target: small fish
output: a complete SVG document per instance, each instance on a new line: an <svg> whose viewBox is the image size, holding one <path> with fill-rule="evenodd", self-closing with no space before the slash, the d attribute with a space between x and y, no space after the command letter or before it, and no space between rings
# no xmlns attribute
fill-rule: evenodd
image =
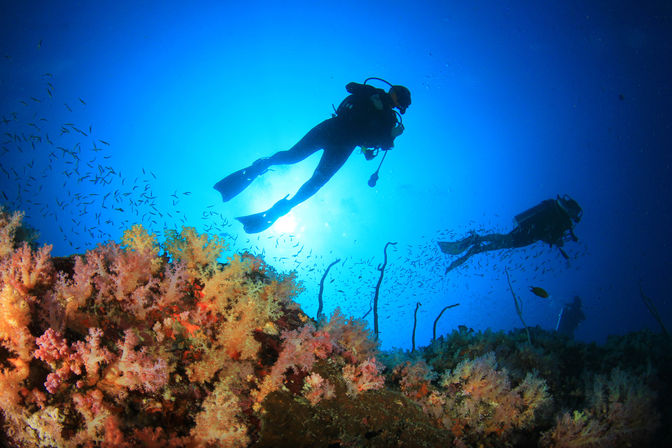
<svg viewBox="0 0 672 448"><path fill-rule="evenodd" d="M536 286L530 286L530 292L541 298L547 298L549 297L549 293L547 291L540 287Z"/></svg>

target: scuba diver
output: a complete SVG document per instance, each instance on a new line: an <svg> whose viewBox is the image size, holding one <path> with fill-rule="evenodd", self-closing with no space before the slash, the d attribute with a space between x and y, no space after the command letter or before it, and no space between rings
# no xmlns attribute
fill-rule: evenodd
<svg viewBox="0 0 672 448"><path fill-rule="evenodd" d="M294 207L316 193L344 164L356 147L360 146L367 160L373 160L381 149L385 152L378 169L369 180L369 186L374 187L378 177L378 172L387 152L394 146L394 140L405 130L400 117L411 104L411 93L406 87L392 84L379 78L367 78L363 84L351 82L346 85L346 89L350 94L342 102L331 117L312 128L301 140L288 150L280 151L269 157L256 160L251 166L237 171L218 182L214 187L220 193L225 203L244 190L256 177L262 174L271 166L298 163L319 150L324 150L321 158L311 178L302 185L293 197L287 199L289 195L277 202L267 211L237 218L243 225L246 233L256 233L265 230ZM386 82L390 87L388 92L367 84L372 79Z"/></svg>
<svg viewBox="0 0 672 448"><path fill-rule="evenodd" d="M464 255L453 261L446 270L447 272L463 264L472 256L479 253L488 251L523 247L530 245L538 241L542 241L558 248L565 259L570 258L563 249L564 241L568 238L575 242L579 241L573 230L575 224L579 222L582 216L582 209L576 201L567 195L562 197L558 195L556 199L549 199L514 217L517 225L509 234L495 234L479 235L474 232L461 240L453 242L438 242L441 251L450 255L459 255L466 251Z"/></svg>
<svg viewBox="0 0 672 448"><path fill-rule="evenodd" d="M585 320L585 315L582 310L582 302L579 296L575 296L572 303L568 303L563 306L559 314L556 326L556 332L573 339L575 330L581 322Z"/></svg>

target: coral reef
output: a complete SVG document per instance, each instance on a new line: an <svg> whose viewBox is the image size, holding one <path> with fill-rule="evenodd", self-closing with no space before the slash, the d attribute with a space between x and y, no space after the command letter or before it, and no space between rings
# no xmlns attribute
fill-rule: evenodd
<svg viewBox="0 0 672 448"><path fill-rule="evenodd" d="M247 254L230 255L223 264L226 242L187 227L170 233L162 245L139 224L126 231L119 243L109 242L78 256L51 258L49 245L37 248L21 237L21 213L0 213L0 445L27 447L254 447L525 446L557 447L668 446L669 433L669 403L670 342L646 333L611 339L605 347L575 343L557 335L531 327L533 346L523 331L478 333L463 327L412 353L380 353L375 337L363 321L346 318L339 310L317 323L304 314L293 299L301 289L293 275L279 275L260 258Z"/></svg>
<svg viewBox="0 0 672 448"><path fill-rule="evenodd" d="M576 342L556 333L530 327L534 346L527 344L527 332L523 329L508 332L476 332L466 327L461 327L413 354L405 364L399 364L406 353L390 353L380 357L388 367L396 366L390 379L403 393L444 426L450 427L456 446L616 447L635 446L669 446L672 439L670 404L670 376L672 372L672 353L668 338L663 334L640 332L622 336L611 336L604 346Z"/></svg>
<svg viewBox="0 0 672 448"><path fill-rule="evenodd" d="M343 394L352 397L384 387L384 378L375 359L376 347L363 323L336 314L319 330L292 300L300 288L292 276L278 275L260 259L247 254L232 256L225 265L217 262L226 246L220 239L197 233L192 227L170 233L164 246L139 225L126 231L120 244L109 242L80 256L52 260L49 245L36 250L16 240L16 229L20 228L21 214L2 214L0 272L0 363L0 403L5 437L13 446L245 446L254 442L265 411L264 403L269 394L286 389L313 406L335 397L335 380L317 369L318 364L336 366Z"/></svg>

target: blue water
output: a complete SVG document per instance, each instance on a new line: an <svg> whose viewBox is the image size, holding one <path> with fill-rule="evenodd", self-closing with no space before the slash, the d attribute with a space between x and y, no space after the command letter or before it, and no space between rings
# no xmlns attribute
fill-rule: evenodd
<svg viewBox="0 0 672 448"><path fill-rule="evenodd" d="M157 233L187 224L229 240L228 255L244 249L260 255L284 274L295 269L305 289L298 299L308 314L316 315L318 282L328 264L340 258L327 277L324 297L327 314L339 305L346 314L361 318L370 309L385 243L393 241L380 294L381 346L410 347L414 308L419 301L417 340L421 346L430 340L434 318L445 305L461 303L440 318L439 335L462 325L478 329L509 329L520 326L503 269L508 269L528 324L554 330L561 305L579 294L587 317L575 333L578 340L593 341L643 328L660 329L640 299L640 287L655 302L666 325L671 326L672 130L672 7L669 2L499 1L463 2L313 2L142 2L0 1L0 204L26 212L26 222L41 232L40 242L54 244L53 255L79 254L105 240L119 240L122 230L138 222ZM226 205L211 186L224 176L278 150L287 149L334 110L346 94L344 84L376 75L411 89L413 104L404 116L405 131L382 166L376 188L366 186L380 159L368 162L357 152L323 189L262 234L246 235L234 217L264 210L308 180L319 158L319 152L297 165L274 168ZM516 214L556 194L571 194L584 208L584 217L575 230L580 242L566 244L570 260L540 243L521 250L479 254L458 270L443 274L452 259L439 252L436 242L464 236L469 230L509 232ZM529 285L544 287L551 295L545 300L528 292Z"/></svg>

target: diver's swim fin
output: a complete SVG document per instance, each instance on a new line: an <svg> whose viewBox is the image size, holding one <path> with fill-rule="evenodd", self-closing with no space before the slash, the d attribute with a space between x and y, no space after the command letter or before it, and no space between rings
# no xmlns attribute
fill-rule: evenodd
<svg viewBox="0 0 672 448"><path fill-rule="evenodd" d="M467 248L458 241L456 242L447 242L439 241L438 244L442 252L446 254L453 255L457 255L463 252Z"/></svg>
<svg viewBox="0 0 672 448"><path fill-rule="evenodd" d="M243 224L245 232L249 234L262 232L272 226L276 220L287 213L291 210L291 206L286 198L284 198L276 203L267 211L245 216L235 218Z"/></svg>
<svg viewBox="0 0 672 448"><path fill-rule="evenodd" d="M452 242L439 241L438 244L442 252L451 255L459 255L470 247L477 241L476 234L471 234L471 235L460 240Z"/></svg>
<svg viewBox="0 0 672 448"><path fill-rule="evenodd" d="M221 194L223 202L227 202L240 193L247 187L249 186L256 177L263 173L265 169L261 165L259 160L251 166L240 170L233 173L219 181L214 187Z"/></svg>

